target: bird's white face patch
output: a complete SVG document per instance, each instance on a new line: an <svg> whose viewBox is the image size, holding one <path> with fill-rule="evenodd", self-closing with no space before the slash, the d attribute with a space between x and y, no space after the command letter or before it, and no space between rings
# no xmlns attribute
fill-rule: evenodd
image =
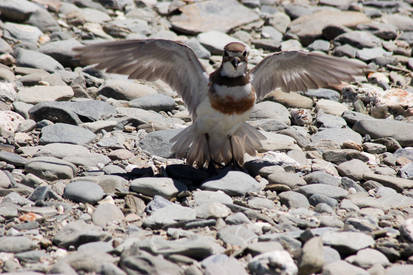
<svg viewBox="0 0 413 275"><path fill-rule="evenodd" d="M241 76L246 73L247 69L247 65L246 62L240 62L237 67L238 68L234 68L233 64L230 62L228 61L223 63L223 66L221 71L221 75L223 76L230 77L237 77Z"/></svg>

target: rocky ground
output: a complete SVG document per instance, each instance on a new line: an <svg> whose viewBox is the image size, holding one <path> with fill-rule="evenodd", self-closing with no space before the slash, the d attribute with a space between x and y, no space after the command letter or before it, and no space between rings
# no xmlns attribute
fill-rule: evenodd
<svg viewBox="0 0 413 275"><path fill-rule="evenodd" d="M316 1L246 0L171 1L133 0L0 0L0 272L83 274L361 274L413 274L413 89L412 85L413 1L391 1L320 0ZM257 104L250 122L267 136L259 155L248 159L245 165L246 172L222 170L218 176L184 165L184 161L171 156L169 139L190 123L190 116L178 95L162 82L145 83L98 71L91 66L80 67L71 48L99 40L143 38L150 37L183 41L194 50L209 73L219 64L223 46L229 41L240 40L251 46L250 64L254 65L271 51L305 49L358 59L368 64L372 72L354 83L297 93L272 92L264 101Z"/></svg>

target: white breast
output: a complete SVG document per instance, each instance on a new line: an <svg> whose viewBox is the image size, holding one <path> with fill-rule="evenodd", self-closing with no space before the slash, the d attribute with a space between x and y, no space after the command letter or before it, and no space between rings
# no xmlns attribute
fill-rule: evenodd
<svg viewBox="0 0 413 275"><path fill-rule="evenodd" d="M214 88L218 96L225 98L226 96L230 96L231 97L235 100L239 100L246 97L250 95L252 90L251 87L251 83L247 83L247 84L240 86L230 86L214 84Z"/></svg>

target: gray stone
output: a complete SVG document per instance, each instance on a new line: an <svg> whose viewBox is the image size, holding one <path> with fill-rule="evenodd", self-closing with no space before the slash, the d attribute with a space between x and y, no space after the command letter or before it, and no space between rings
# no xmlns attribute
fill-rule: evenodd
<svg viewBox="0 0 413 275"><path fill-rule="evenodd" d="M91 169L98 167L102 167L110 162L110 158L105 155L97 153L92 153L88 152L88 153L73 155L67 156L62 159L69 162L70 162L78 166L82 166Z"/></svg>
<svg viewBox="0 0 413 275"><path fill-rule="evenodd" d="M327 232L321 236L324 244L329 245L333 247L339 251L342 255L346 255L351 254L360 250L374 245L375 243L372 237L366 234L358 232Z"/></svg>
<svg viewBox="0 0 413 275"><path fill-rule="evenodd" d="M360 192L350 195L349 198L352 202L361 208L370 207L386 210L394 208L400 208L409 207L413 202L413 198L405 196L398 193L393 189L386 187L381 186L376 189L376 197L370 197L367 192L360 193Z"/></svg>
<svg viewBox="0 0 413 275"><path fill-rule="evenodd" d="M258 149L258 152L274 151L285 150L299 149L294 138L291 137L283 134L278 134L271 132L262 132L262 134L267 138L261 141L262 147Z"/></svg>
<svg viewBox="0 0 413 275"><path fill-rule="evenodd" d="M80 181L75 181L67 184L64 190L64 197L68 199L72 200L76 202L87 202L93 204L102 199L104 195L103 189L97 184L93 182L87 181L82 181L78 180Z"/></svg>
<svg viewBox="0 0 413 275"><path fill-rule="evenodd" d="M219 255L212 255L202 261L202 264L205 269L206 274L235 274L246 275L248 274L243 267L239 261L232 257L229 257L225 255L221 254Z"/></svg>
<svg viewBox="0 0 413 275"><path fill-rule="evenodd" d="M400 14L394 13L396 14L388 14L384 15L382 19L384 23L390 24L396 26L399 30L404 31L413 31L413 20L411 17Z"/></svg>
<svg viewBox="0 0 413 275"><path fill-rule="evenodd" d="M58 158L62 158L70 156L81 155L85 155L89 153L88 149L80 145L61 143L51 143L41 147L35 154L34 156L52 156Z"/></svg>
<svg viewBox="0 0 413 275"><path fill-rule="evenodd" d="M342 163L338 165L337 169L339 172L341 176L345 176L355 180L359 180L363 179L366 174L369 174L373 172L370 169L367 164L362 161L357 159L353 159Z"/></svg>
<svg viewBox="0 0 413 275"><path fill-rule="evenodd" d="M349 257L345 260L360 267L366 269L371 267L376 264L379 264L383 266L387 266L391 264L390 263L386 256L377 250L369 248L368 248L360 250L356 253L358 254Z"/></svg>
<svg viewBox="0 0 413 275"><path fill-rule="evenodd" d="M316 119L317 123L322 127L329 128L343 128L348 125L347 124L345 120L341 117L340 117L333 115L327 114L323 112L319 112Z"/></svg>
<svg viewBox="0 0 413 275"><path fill-rule="evenodd" d="M242 224L247 223L245 224L251 223L251 222L246 215L240 212L236 213L235 213L228 216L225 220L226 223L231 225L235 225Z"/></svg>
<svg viewBox="0 0 413 275"><path fill-rule="evenodd" d="M255 105L253 110L250 116L251 119L274 119L277 121L290 125L290 114L287 108L280 104L275 102L268 101L264 101L259 103Z"/></svg>
<svg viewBox="0 0 413 275"><path fill-rule="evenodd" d="M46 252L43 250L36 250L32 251L22 252L16 254L16 258L22 262L27 263L37 263L42 259L46 258L47 256Z"/></svg>
<svg viewBox="0 0 413 275"><path fill-rule="evenodd" d="M61 160L53 157L36 157L28 161L25 166L25 170L27 173L31 173L43 179L51 180L64 179L68 179L73 178L76 168L74 165L66 161Z"/></svg>
<svg viewBox="0 0 413 275"><path fill-rule="evenodd" d="M339 116L341 116L348 108L343 104L336 101L334 101L326 99L320 99L316 104L316 109L318 112L322 111L328 114Z"/></svg>
<svg viewBox="0 0 413 275"><path fill-rule="evenodd" d="M90 242L83 244L78 247L77 251L82 252L89 253L91 253L89 254L102 252L107 253L113 251L114 249L111 243L109 242L97 241L95 242Z"/></svg>
<svg viewBox="0 0 413 275"><path fill-rule="evenodd" d="M268 176L268 180L270 184L281 184L291 187L289 188L294 188L296 187L305 185L306 183L301 177L294 173L288 173L283 170L271 174Z"/></svg>
<svg viewBox="0 0 413 275"><path fill-rule="evenodd" d="M223 250L215 242L213 239L206 237L196 235L189 238L184 238L177 240L165 240L161 237L155 236L145 239L138 244L140 248L155 254L166 255L176 254L186 256L197 260L201 260L211 255L218 250Z"/></svg>
<svg viewBox="0 0 413 275"><path fill-rule="evenodd" d="M154 155L162 157L169 158L173 156L171 149L174 144L169 141L182 130L178 129L171 129L169 130L163 130L157 131L150 133L143 138L140 142L141 148L145 150Z"/></svg>
<svg viewBox="0 0 413 275"><path fill-rule="evenodd" d="M247 174L237 171L230 171L223 175L219 175L216 177L212 178L201 185L202 188L207 190L216 191L220 190L230 195L244 195L248 192L258 192L261 188L260 184L253 178Z"/></svg>
<svg viewBox="0 0 413 275"><path fill-rule="evenodd" d="M118 107L117 112L125 117L126 123L131 121L136 125L146 124L149 129L162 130L166 129L173 128L176 120L171 119L167 118L156 112L135 108L122 107ZM181 122L180 120L177 121Z"/></svg>
<svg viewBox="0 0 413 275"><path fill-rule="evenodd" d="M324 261L325 265L341 260L340 254L334 249L328 246L323 246L323 251Z"/></svg>
<svg viewBox="0 0 413 275"><path fill-rule="evenodd" d="M248 200L248 206L252 208L259 209L273 209L275 208L275 204L274 201L271 200L266 198L255 197Z"/></svg>
<svg viewBox="0 0 413 275"><path fill-rule="evenodd" d="M310 196L309 201L311 204L311 205L315 206L319 204L320 203L324 203L330 206L330 207L334 207L337 206L338 203L337 200L321 194L314 194Z"/></svg>
<svg viewBox="0 0 413 275"><path fill-rule="evenodd" d="M164 95L160 94L156 94L152 95L144 96L131 100L129 103L129 106L146 110L161 111L169 111L175 108L175 103L174 99L169 96Z"/></svg>
<svg viewBox="0 0 413 275"><path fill-rule="evenodd" d="M63 68L62 64L61 64L53 58L48 55L36 51L19 48L15 50L17 65L25 67L43 69L49 72L54 72L58 70L62 70Z"/></svg>
<svg viewBox="0 0 413 275"><path fill-rule="evenodd" d="M366 48L358 50L357 49L356 56L356 57L364 61L369 61L374 60L377 58L385 56L389 56L392 54L391 53L384 50L383 48L379 47L375 47L373 48Z"/></svg>
<svg viewBox="0 0 413 275"><path fill-rule="evenodd" d="M74 67L79 65L79 60L74 58L76 54L73 49L73 48L77 47L81 47L82 45L81 43L74 39L67 40L53 41L43 45L39 48L40 52L41 52L50 56L56 60L61 64L66 67Z"/></svg>
<svg viewBox="0 0 413 275"><path fill-rule="evenodd" d="M213 54L223 54L223 51L226 44L233 42L240 42L239 40L232 37L222 32L213 30L211 31L204 32L198 35L198 39L201 44L208 50Z"/></svg>
<svg viewBox="0 0 413 275"><path fill-rule="evenodd" d="M48 10L40 8L33 12L27 22L31 25L38 27L41 31L45 33L50 32L56 32L60 31L60 28L58 22Z"/></svg>
<svg viewBox="0 0 413 275"><path fill-rule="evenodd" d="M377 119L375 120L361 120L356 122L353 129L361 134L367 134L374 138L391 137L395 139L403 146L413 146L413 137L411 134L413 131L413 124L399 121L383 119Z"/></svg>
<svg viewBox="0 0 413 275"><path fill-rule="evenodd" d="M260 275L269 274L277 274L294 275L298 273L298 269L294 262L289 253L283 250L275 250L273 251L264 253L256 256L251 260L249 261L248 265L248 269L254 274Z"/></svg>
<svg viewBox="0 0 413 275"><path fill-rule="evenodd" d="M149 253L133 247L123 253L119 264L121 268L127 272L127 274L138 274L143 272L147 274L161 274L180 275L184 272L179 266L172 263L159 256L154 256Z"/></svg>
<svg viewBox="0 0 413 275"><path fill-rule="evenodd" d="M411 274L413 271L413 265L411 264L395 264L385 270L385 275L394 275L407 274Z"/></svg>
<svg viewBox="0 0 413 275"><path fill-rule="evenodd" d="M310 14L302 16L298 18L291 22L290 26L290 31L298 36L303 44L307 45L316 39L321 37L323 29L327 26L332 24L339 26L353 27L359 24L369 22L370 19L365 15L363 13L351 11L327 10L320 10L320 11ZM309 10L308 8L304 9L308 12Z"/></svg>
<svg viewBox="0 0 413 275"><path fill-rule="evenodd" d="M381 39L380 39L369 32L363 31L352 31L340 35L335 38L335 42L336 41L343 44L349 44L355 47L360 48L372 48L380 45L381 43Z"/></svg>
<svg viewBox="0 0 413 275"><path fill-rule="evenodd" d="M108 118L115 113L115 109L113 106L106 102L95 100L85 100L87 101L73 102L42 102L37 104L30 109L29 112L31 118L37 121L45 119L49 120L53 122L58 122L78 125L83 122L95 121Z"/></svg>
<svg viewBox="0 0 413 275"><path fill-rule="evenodd" d="M73 89L69 86L36 86L32 87L25 87L19 90L16 100L31 104L36 104L40 102L66 100L72 98L74 95Z"/></svg>
<svg viewBox="0 0 413 275"><path fill-rule="evenodd" d="M200 205L206 203L217 202L225 204L232 204L233 201L232 198L223 192L219 190L217 191L209 191L197 190L192 193L192 195L196 205Z"/></svg>
<svg viewBox="0 0 413 275"><path fill-rule="evenodd" d="M299 274L304 275L311 274L319 272L322 268L324 263L323 246L322 241L320 237L313 237L304 244L300 261L299 266Z"/></svg>
<svg viewBox="0 0 413 275"><path fill-rule="evenodd" d="M3 24L4 36L2 36L8 40L9 40L17 42L18 41L25 43L25 42L29 44L35 45L37 44L39 39L43 34L37 27L29 25L23 24L19 24L8 22L7 22ZM18 51L22 49L23 48L19 48L15 50Z"/></svg>
<svg viewBox="0 0 413 275"><path fill-rule="evenodd" d="M399 192L401 192L405 189L409 189L413 188L413 180L410 180L397 177L393 176L379 175L370 173L364 176L363 179L368 180L373 180L378 182L384 186L392 188Z"/></svg>
<svg viewBox="0 0 413 275"><path fill-rule="evenodd" d="M109 224L122 222L125 218L121 210L115 204L109 203L103 203L96 208L92 216L92 220L94 224L98 225L103 227Z"/></svg>
<svg viewBox="0 0 413 275"><path fill-rule="evenodd" d="M304 93L308 96L319 98L322 98L335 101L338 101L340 97L340 93L334 90L330 89L322 88L318 88L320 89L310 89Z"/></svg>
<svg viewBox="0 0 413 275"><path fill-rule="evenodd" d="M5 0L0 3L0 11L2 15L2 17L4 17L12 21L21 22L23 22L29 18L33 13L34 12L40 8L35 4L26 0Z"/></svg>
<svg viewBox="0 0 413 275"><path fill-rule="evenodd" d="M358 144L362 144L362 137L356 132L348 128L328 128L330 129L325 129L318 132L311 137L312 142L316 142L314 143L320 142L323 140L328 140L333 141L341 145L345 142L352 141Z"/></svg>
<svg viewBox="0 0 413 275"><path fill-rule="evenodd" d="M287 205L287 207L292 208L309 208L310 205L308 199L303 195L297 192L293 191L287 191L279 194L280 200L283 204Z"/></svg>
<svg viewBox="0 0 413 275"><path fill-rule="evenodd" d="M105 84L100 87L98 93L107 97L110 97L121 100L130 100L144 96L157 94L155 90L148 86L140 84L133 80L109 79L111 80L106 80Z"/></svg>
<svg viewBox="0 0 413 275"><path fill-rule="evenodd" d="M250 244L245 248L246 252L250 253L252 256L256 256L263 253L270 252L276 250L282 251L284 249L283 248L280 242L274 241L266 241L264 242L255 242L251 244Z"/></svg>
<svg viewBox="0 0 413 275"><path fill-rule="evenodd" d="M185 42L185 45L192 49L198 58L203 59L208 59L211 57L211 53L200 43L198 39L194 38L192 38Z"/></svg>
<svg viewBox="0 0 413 275"><path fill-rule="evenodd" d="M106 233L99 227L95 225L88 224L81 220L72 222L64 226L61 230L56 233L53 239L53 243L59 247L67 248L72 245L76 247L86 243L100 241L105 241L110 239L110 235Z"/></svg>
<svg viewBox="0 0 413 275"><path fill-rule="evenodd" d="M152 228L159 228L163 226L173 224L177 222L188 221L196 219L196 213L194 209L188 207L184 207L176 204L169 204L161 208L156 209L152 211L150 216L143 220L143 225Z"/></svg>
<svg viewBox="0 0 413 275"><path fill-rule="evenodd" d="M256 13L234 0L223 1L215 0L203 2L186 5L180 8L181 14L172 16L170 20L174 29L178 31L190 34L214 30L225 33L234 28L239 26L256 20L259 18ZM230 10L232 16L228 17L225 11ZM196 16L193 16L195 12Z"/></svg>
<svg viewBox="0 0 413 275"><path fill-rule="evenodd" d="M257 240L257 236L252 227L251 224L241 224L239 225L228 225L219 230L218 231L218 238L225 242L225 243L242 247L254 242Z"/></svg>
<svg viewBox="0 0 413 275"><path fill-rule="evenodd" d="M142 177L131 182L130 189L135 192L141 193L148 196L152 196L159 195L168 199L174 196L179 192L187 190L186 186L180 182L174 180L170 178L162 177Z"/></svg>
<svg viewBox="0 0 413 275"><path fill-rule="evenodd" d="M196 212L196 216L199 218L204 219L213 218L217 219L220 218L224 218L231 214L231 210L228 207L221 203L217 202L213 202L209 203L204 203L194 208Z"/></svg>
<svg viewBox="0 0 413 275"><path fill-rule="evenodd" d="M315 171L311 173L306 175L304 178L304 179L308 184L312 184L319 183L331 185L335 186L339 186L341 182L339 178L331 175L323 171Z"/></svg>
<svg viewBox="0 0 413 275"><path fill-rule="evenodd" d="M366 271L360 268L350 264L345 261L338 261L329 264L323 267L323 275L346 275L350 274L365 275L370 274Z"/></svg>
<svg viewBox="0 0 413 275"><path fill-rule="evenodd" d="M35 249L37 247L36 246L35 242L24 236L8 236L6 237L0 237L0 251L2 252L13 253L17 253Z"/></svg>
<svg viewBox="0 0 413 275"><path fill-rule="evenodd" d="M91 142L97 136L89 130L81 127L67 124L59 123L55 124L51 125L42 128L41 134L40 143L44 144L51 143L62 143L81 144L85 144Z"/></svg>
<svg viewBox="0 0 413 275"><path fill-rule="evenodd" d="M342 188L330 185L324 184L309 184L311 185L302 186L297 190L301 193L302 193L308 197L310 197L315 194L322 195L324 195L328 197L336 199L340 199L345 198L348 194L348 192Z"/></svg>
<svg viewBox="0 0 413 275"><path fill-rule="evenodd" d="M22 157L19 155L14 153L1 150L0 153L0 161L4 161L18 167L22 167L23 166L27 163L27 159Z"/></svg>

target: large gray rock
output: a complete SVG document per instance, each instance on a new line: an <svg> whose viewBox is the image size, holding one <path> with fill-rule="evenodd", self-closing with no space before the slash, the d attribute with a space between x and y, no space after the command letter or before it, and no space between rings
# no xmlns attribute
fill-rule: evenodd
<svg viewBox="0 0 413 275"><path fill-rule="evenodd" d="M357 232L330 232L332 231L326 233L321 236L324 244L329 245L333 247L337 250L343 255L351 254L365 248L373 246L375 243L373 238L369 235L363 233Z"/></svg>
<svg viewBox="0 0 413 275"><path fill-rule="evenodd" d="M132 191L140 193L148 196L152 196L159 195L168 199L174 196L179 192L183 191L187 189L185 185L181 183L170 178L164 177L142 177L131 182L130 188Z"/></svg>
<svg viewBox="0 0 413 275"><path fill-rule="evenodd" d="M374 120L361 120L356 122L353 129L361 134L369 134L373 138L391 137L395 139L403 146L413 146L413 134L412 136L413 128L413 124L394 120L380 119Z"/></svg>
<svg viewBox="0 0 413 275"><path fill-rule="evenodd" d="M16 56L16 61L19 66L43 69L49 72L54 72L60 70L64 68L60 63L50 56L36 51L19 48L15 50Z"/></svg>
<svg viewBox="0 0 413 275"><path fill-rule="evenodd" d="M67 124L59 123L55 124L51 125L42 128L41 134L40 143L44 144L51 143L62 143L81 144L85 144L90 142L97 136L89 130L82 127Z"/></svg>
<svg viewBox="0 0 413 275"><path fill-rule="evenodd" d="M234 0L221 1L217 0L209 0L211 1L200 2L196 2L192 4L186 5L180 8L181 14L173 16L170 20L174 29L183 32L191 34L213 30L221 31L225 33L234 28L239 26L256 20L259 18L257 14L251 10L245 7L238 2ZM229 10L231 11L231 17L225 12Z"/></svg>
<svg viewBox="0 0 413 275"><path fill-rule="evenodd" d="M31 173L41 178L49 180L66 179L73 178L76 168L74 165L69 162L52 157L36 157L28 161L25 166L25 170L27 173Z"/></svg>
<svg viewBox="0 0 413 275"><path fill-rule="evenodd" d="M73 89L69 86L35 86L33 87L25 87L21 89L17 94L17 100L25 103L36 104L40 102L51 101L56 101L67 100L73 97L74 95Z"/></svg>
<svg viewBox="0 0 413 275"><path fill-rule="evenodd" d="M230 171L223 175L219 175L207 181L201 185L202 188L207 190L216 191L220 190L230 195L244 195L248 192L258 192L262 188L260 184L253 178L247 174L237 171Z"/></svg>

